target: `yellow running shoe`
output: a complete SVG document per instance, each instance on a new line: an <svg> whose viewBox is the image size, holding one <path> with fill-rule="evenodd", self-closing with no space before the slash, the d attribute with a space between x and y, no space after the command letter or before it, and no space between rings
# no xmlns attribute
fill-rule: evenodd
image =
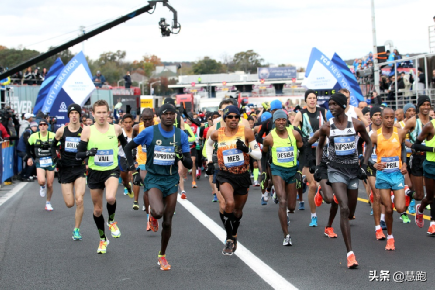
<svg viewBox="0 0 435 290"><path fill-rule="evenodd" d="M97 252L99 254L105 254L106 252L107 245L109 244L109 240L105 239L107 240L100 240L99 245Z"/></svg>

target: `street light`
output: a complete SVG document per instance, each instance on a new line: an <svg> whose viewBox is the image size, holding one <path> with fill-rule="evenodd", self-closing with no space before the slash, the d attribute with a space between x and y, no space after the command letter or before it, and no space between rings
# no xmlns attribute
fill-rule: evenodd
<svg viewBox="0 0 435 290"><path fill-rule="evenodd" d="M150 94L153 95L152 92L152 85L156 83L161 83L160 79L159 81L158 81L151 83L150 84Z"/></svg>
<svg viewBox="0 0 435 290"><path fill-rule="evenodd" d="M118 88L120 86L120 82L124 81L124 79L122 79L117 82Z"/></svg>

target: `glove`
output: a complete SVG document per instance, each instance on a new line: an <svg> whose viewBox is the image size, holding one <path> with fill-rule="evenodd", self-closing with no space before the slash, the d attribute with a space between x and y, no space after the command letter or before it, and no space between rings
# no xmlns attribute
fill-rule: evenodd
<svg viewBox="0 0 435 290"><path fill-rule="evenodd" d="M362 164L360 168L358 173L357 178L361 180L365 183L367 184L367 169L368 165L366 164Z"/></svg>
<svg viewBox="0 0 435 290"><path fill-rule="evenodd" d="M316 182L320 182L322 180L321 175L321 170L320 165L318 165L315 167L315 171L313 176Z"/></svg>
<svg viewBox="0 0 435 290"><path fill-rule="evenodd" d="M90 150L86 151L86 157L93 156L95 156L98 150L98 148L91 148Z"/></svg>
<svg viewBox="0 0 435 290"><path fill-rule="evenodd" d="M210 176L214 175L215 168L214 167L213 163L208 163L207 166L206 170L206 174Z"/></svg>
<svg viewBox="0 0 435 290"><path fill-rule="evenodd" d="M238 139L236 143L237 147L237 149L245 153L248 153L249 152L249 148L246 146L244 142L239 139Z"/></svg>
<svg viewBox="0 0 435 290"><path fill-rule="evenodd" d="M431 148L431 147L427 147L426 145L422 144L412 144L411 149L415 150L416 151L424 152L427 151L428 148ZM435 146L434 148L433 146L431 151L434 152L435 152Z"/></svg>
<svg viewBox="0 0 435 290"><path fill-rule="evenodd" d="M178 146L175 146L175 154L177 161L182 161L184 157L182 152L182 148Z"/></svg>
<svg viewBox="0 0 435 290"><path fill-rule="evenodd" d="M312 166L309 168L309 172L312 174L314 174L316 170L316 166L314 166L316 165Z"/></svg>
<svg viewBox="0 0 435 290"><path fill-rule="evenodd" d="M143 182L141 177L140 174L139 170L134 170L132 174L133 178L133 185L142 186L143 186Z"/></svg>

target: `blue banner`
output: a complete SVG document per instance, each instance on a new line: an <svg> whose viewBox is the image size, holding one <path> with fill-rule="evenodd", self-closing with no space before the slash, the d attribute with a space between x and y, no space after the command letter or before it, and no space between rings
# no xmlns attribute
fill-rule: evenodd
<svg viewBox="0 0 435 290"><path fill-rule="evenodd" d="M278 67L274 68L257 68L257 74L259 79L278 79L289 78L289 79L298 77L297 76L297 74L296 67Z"/></svg>
<svg viewBox="0 0 435 290"><path fill-rule="evenodd" d="M10 145L9 141L7 141L2 143L2 174L1 178L3 184L6 180L14 176L14 161L13 163L14 157L14 147Z"/></svg>

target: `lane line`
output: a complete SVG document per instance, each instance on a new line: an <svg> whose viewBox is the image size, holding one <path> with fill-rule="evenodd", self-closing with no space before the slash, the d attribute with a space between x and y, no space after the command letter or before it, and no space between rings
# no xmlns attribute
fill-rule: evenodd
<svg viewBox="0 0 435 290"><path fill-rule="evenodd" d="M369 201L369 200L361 198L358 197L358 200L363 202L368 203ZM431 216L423 215L423 218L427 220L431 220L430 217ZM409 215L415 216L415 214L411 213L409 213L408 209L406 213ZM393 210L396 211L395 207Z"/></svg>
<svg viewBox="0 0 435 290"><path fill-rule="evenodd" d="M12 189L4 195L5 196L0 197L0 206L2 205L8 200L16 194L21 190L28 184L30 184L27 182L22 182L18 184Z"/></svg>
<svg viewBox="0 0 435 290"><path fill-rule="evenodd" d="M235 254L258 275L258 276L275 289L298 289L251 252L239 242ZM226 235L225 230L216 223L192 203L187 200L182 200L178 194L178 202L188 211L213 234L217 237L219 241L222 241Z"/></svg>

